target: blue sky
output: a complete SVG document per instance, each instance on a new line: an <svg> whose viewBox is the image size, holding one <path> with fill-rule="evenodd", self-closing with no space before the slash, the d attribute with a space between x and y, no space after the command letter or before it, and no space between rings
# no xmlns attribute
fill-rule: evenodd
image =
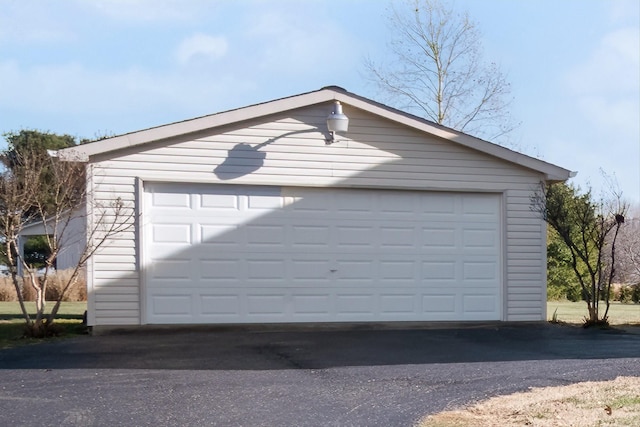
<svg viewBox="0 0 640 427"><path fill-rule="evenodd" d="M375 88L364 77L363 58L383 59L390 30L387 25L389 1L359 0L292 1L136 0L0 0L0 132L32 128L90 138L107 133L119 134L335 85L369 98L381 99ZM511 137L518 150L580 173L574 181L583 187L589 183L597 193L607 187L602 171L617 181L627 200L640 204L640 2L633 0L457 0L453 7L468 11L483 33L485 59L498 62L512 84L514 116L522 123Z"/></svg>

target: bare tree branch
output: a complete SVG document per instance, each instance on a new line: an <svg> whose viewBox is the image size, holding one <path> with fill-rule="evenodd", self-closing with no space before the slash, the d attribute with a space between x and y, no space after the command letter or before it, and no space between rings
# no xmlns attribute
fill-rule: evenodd
<svg viewBox="0 0 640 427"><path fill-rule="evenodd" d="M391 60L387 62L378 63L368 58L364 64L369 74L369 78L388 98L388 102L400 108L413 112L437 123L487 139L504 139L516 127L509 110L511 101L510 86L496 64L484 64L482 60L480 32L466 13L456 13L438 0L409 0L402 4L392 3L389 21L394 36L388 45Z"/></svg>

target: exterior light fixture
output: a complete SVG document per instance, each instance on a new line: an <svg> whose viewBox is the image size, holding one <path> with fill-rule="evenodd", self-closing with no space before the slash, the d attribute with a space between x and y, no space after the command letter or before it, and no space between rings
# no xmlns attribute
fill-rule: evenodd
<svg viewBox="0 0 640 427"><path fill-rule="evenodd" d="M342 106L339 101L335 101L333 107L332 111L327 118L327 126L330 136L326 141L328 145L335 142L335 134L345 135L348 130L349 119L342 111Z"/></svg>

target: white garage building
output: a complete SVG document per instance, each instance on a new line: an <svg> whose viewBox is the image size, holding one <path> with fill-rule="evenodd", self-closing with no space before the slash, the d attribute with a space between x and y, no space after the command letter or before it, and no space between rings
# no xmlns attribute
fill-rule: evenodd
<svg viewBox="0 0 640 427"><path fill-rule="evenodd" d="M114 237L93 256L88 266L88 323L93 326L160 324L220 324L314 322L479 321L536 321L546 317L546 225L531 209L531 196L544 181L564 181L572 174L567 170L435 124L334 87L124 135L65 150L60 156L87 161L90 223L97 221L94 206L107 205L118 197L136 210L132 227ZM349 121L348 132L331 140L326 117L334 111L335 100L340 102Z"/></svg>

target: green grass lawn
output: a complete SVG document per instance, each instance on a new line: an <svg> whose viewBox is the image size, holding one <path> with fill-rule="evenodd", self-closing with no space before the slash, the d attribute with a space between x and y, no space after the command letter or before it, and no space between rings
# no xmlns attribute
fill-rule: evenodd
<svg viewBox="0 0 640 427"><path fill-rule="evenodd" d="M41 340L23 338L24 323L18 302L0 302L0 349L22 344L35 343ZM56 322L65 329L62 336L71 336L86 333L86 329L82 324L83 313L86 309L86 302L64 302L61 306ZM555 311L558 321L575 324L582 324L584 318L587 314L585 302L551 301L547 303L548 320L552 320ZM640 325L640 304L625 304L612 302L609 312L609 320L612 325L631 324ZM35 311L35 303L27 302L27 307L31 316ZM54 304L50 303L49 308ZM604 304L600 307L604 309Z"/></svg>
<svg viewBox="0 0 640 427"><path fill-rule="evenodd" d="M548 320L552 320L555 311L558 321L575 324L582 324L584 319L587 315L586 302L550 301L547 304L547 312ZM616 302L612 302L608 314L610 325L632 324L640 325L640 304L628 304ZM603 314L606 309L605 304L601 302L600 309Z"/></svg>
<svg viewBox="0 0 640 427"><path fill-rule="evenodd" d="M24 327L24 321L18 302L0 302L0 349L22 344L35 343L41 341L37 339L28 339L23 337ZM85 333L86 329L82 324L83 313L86 309L86 302L62 302L56 321L63 329L62 336L71 336ZM27 301L26 306L31 316L35 316L35 303ZM48 310L52 307L54 303L49 303Z"/></svg>

